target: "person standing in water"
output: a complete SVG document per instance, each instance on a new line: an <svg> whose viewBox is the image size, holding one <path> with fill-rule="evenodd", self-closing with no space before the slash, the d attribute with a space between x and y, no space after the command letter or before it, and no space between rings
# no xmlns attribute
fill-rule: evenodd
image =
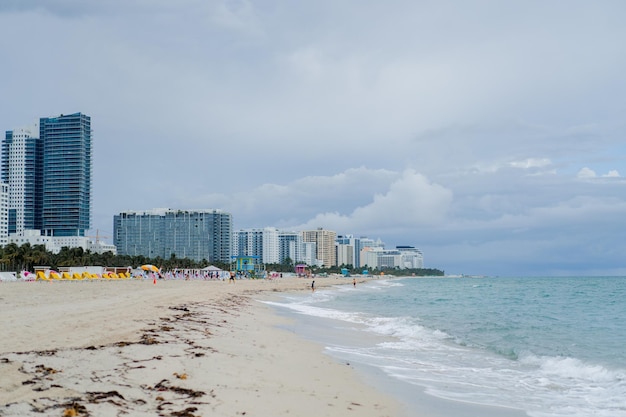
<svg viewBox="0 0 626 417"><path fill-rule="evenodd" d="M315 290L315 281L313 280L311 284L311 287L313 293Z"/></svg>
<svg viewBox="0 0 626 417"><path fill-rule="evenodd" d="M353 286L356 287L356 280L357 279L353 278Z"/></svg>

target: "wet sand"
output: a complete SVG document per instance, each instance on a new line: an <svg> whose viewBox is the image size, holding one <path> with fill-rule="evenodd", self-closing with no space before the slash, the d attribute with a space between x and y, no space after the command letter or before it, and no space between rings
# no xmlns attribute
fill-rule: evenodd
<svg viewBox="0 0 626 417"><path fill-rule="evenodd" d="M310 291L310 280L282 278L273 280L203 281L134 281L26 282L0 283L0 416L36 415L49 416L303 416L400 416L408 414L396 400L365 383L360 374L349 365L339 363L322 353L322 346L301 339L277 326L286 322L257 300L280 291ZM333 278L316 278L316 288L350 282Z"/></svg>

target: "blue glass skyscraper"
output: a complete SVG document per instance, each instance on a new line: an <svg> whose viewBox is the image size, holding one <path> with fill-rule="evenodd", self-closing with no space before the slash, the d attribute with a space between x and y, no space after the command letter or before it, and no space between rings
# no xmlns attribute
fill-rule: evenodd
<svg viewBox="0 0 626 417"><path fill-rule="evenodd" d="M91 118L81 113L75 113L56 117L40 119L40 135L43 145L43 185L42 208L42 231L44 235L53 236L83 236L90 227L92 162Z"/></svg>
<svg viewBox="0 0 626 417"><path fill-rule="evenodd" d="M49 236L83 236L90 227L92 162L91 118L79 112L73 114L39 119L39 125L6 132L2 147L2 181L8 184L9 194L8 233L20 233L26 230L41 230L42 234Z"/></svg>

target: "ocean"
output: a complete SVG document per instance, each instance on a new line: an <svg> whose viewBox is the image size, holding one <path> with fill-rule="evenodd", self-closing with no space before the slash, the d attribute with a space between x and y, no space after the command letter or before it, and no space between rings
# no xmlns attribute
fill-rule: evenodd
<svg viewBox="0 0 626 417"><path fill-rule="evenodd" d="M286 329L323 345L326 353L340 361L361 369L392 395L397 394L410 410L425 412L424 404L430 401L429 416L463 415L460 411L482 406L491 416L510 415L544 417L626 416L626 277L594 277L440 278L399 278L374 280L356 285L342 285L305 294L289 294L269 303L281 313L293 319ZM463 406L454 412L436 405L436 401ZM479 415L484 413L468 411L466 415Z"/></svg>

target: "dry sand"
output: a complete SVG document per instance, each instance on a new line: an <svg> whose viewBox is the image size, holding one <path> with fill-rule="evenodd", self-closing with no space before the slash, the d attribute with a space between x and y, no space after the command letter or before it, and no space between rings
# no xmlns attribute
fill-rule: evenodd
<svg viewBox="0 0 626 417"><path fill-rule="evenodd" d="M0 416L34 415L51 416L277 416L317 417L322 416L399 416L407 414L396 401L365 384L356 370L323 354L321 347L276 327L283 320L256 299L269 296L275 291L310 291L310 280L282 278L274 280L198 281L116 281L1 283L0 291ZM316 286L321 287L345 282L330 278L316 278Z"/></svg>

